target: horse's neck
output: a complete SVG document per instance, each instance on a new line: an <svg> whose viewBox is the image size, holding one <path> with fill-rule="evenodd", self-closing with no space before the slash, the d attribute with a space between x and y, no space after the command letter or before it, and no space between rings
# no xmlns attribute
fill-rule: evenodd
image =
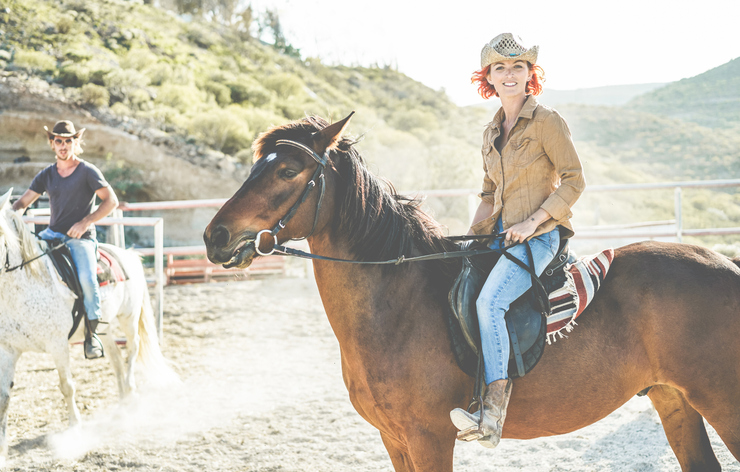
<svg viewBox="0 0 740 472"><path fill-rule="evenodd" d="M392 337L398 335L398 327L402 323L408 327L410 320L412 324L415 314L403 309L404 304L415 303L415 298L426 299L422 289L427 285L419 279L425 275L414 267L388 272L383 270L381 266L358 265L346 263L319 261L313 261L316 282L328 319L342 348L361 345L367 348L374 344L382 346ZM350 259L352 255L339 247L314 241L310 244L312 253L342 259ZM423 303L431 303L432 298L430 294Z"/></svg>

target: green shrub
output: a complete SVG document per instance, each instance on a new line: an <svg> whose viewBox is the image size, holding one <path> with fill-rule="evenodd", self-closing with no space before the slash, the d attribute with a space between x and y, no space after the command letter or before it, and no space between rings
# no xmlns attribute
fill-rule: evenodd
<svg viewBox="0 0 740 472"><path fill-rule="evenodd" d="M231 90L227 86L217 82L207 82L204 87L205 90L214 97L215 101L221 106L225 106L230 104L232 100L231 97Z"/></svg>
<svg viewBox="0 0 740 472"><path fill-rule="evenodd" d="M273 96L271 92L263 87L258 83L250 81L239 81L237 82L230 82L225 85L230 89L230 94L232 102L237 103L243 103L248 104L254 107L262 107L271 102Z"/></svg>
<svg viewBox="0 0 740 472"><path fill-rule="evenodd" d="M148 110L154 107L149 92L143 89L136 89L131 92L128 97L128 102L130 107L135 110Z"/></svg>
<svg viewBox="0 0 740 472"><path fill-rule="evenodd" d="M404 110L393 113L388 120L389 125L404 131L411 131L417 129L431 130L438 128L438 121L436 116L432 113L427 111L416 109L412 109L410 110Z"/></svg>
<svg viewBox="0 0 740 472"><path fill-rule="evenodd" d="M182 113L195 110L202 104L204 100L203 93L193 86L166 84L159 88L155 103L159 103L178 110Z"/></svg>
<svg viewBox="0 0 740 472"><path fill-rule="evenodd" d="M54 72L57 66L57 62L55 58L45 53L29 50L18 49L15 52L13 59L13 64L16 68L23 69L30 72L34 72L49 73Z"/></svg>
<svg viewBox="0 0 740 472"><path fill-rule="evenodd" d="M63 54L64 58L75 62L79 62L88 61L94 57L94 55L84 43L75 43L70 45L69 45L63 49Z"/></svg>
<svg viewBox="0 0 740 472"><path fill-rule="evenodd" d="M294 75L286 73L280 73L268 77L265 81L265 86L277 93L279 97L284 98L296 96L304 93L304 89L305 85L301 79Z"/></svg>
<svg viewBox="0 0 740 472"><path fill-rule="evenodd" d="M156 55L151 52L147 49L139 48L134 48L129 51L122 60L120 64L122 68L131 69L142 71L157 63L158 59Z"/></svg>
<svg viewBox="0 0 740 472"><path fill-rule="evenodd" d="M115 69L104 76L104 83L112 97L117 101L127 101L136 90L141 89L149 85L149 78L145 75L138 71L133 69Z"/></svg>
<svg viewBox="0 0 740 472"><path fill-rule="evenodd" d="M59 73L57 81L65 87L80 87L90 82L91 71L87 64L72 63L63 66L59 69Z"/></svg>
<svg viewBox="0 0 740 472"><path fill-rule="evenodd" d="M189 129L190 133L202 140L211 147L227 154L235 154L243 149L247 149L251 146L252 136L250 132L248 123L243 119L229 107L228 109L214 109L207 112L198 114L191 122Z"/></svg>
<svg viewBox="0 0 740 472"><path fill-rule="evenodd" d="M84 103L98 108L108 106L110 101L110 96L107 89L101 86L90 83L84 84L81 89L81 99Z"/></svg>
<svg viewBox="0 0 740 472"><path fill-rule="evenodd" d="M173 70L171 66L167 63L163 62L159 62L152 65L143 72L149 77L151 85L160 86L170 81L173 76Z"/></svg>

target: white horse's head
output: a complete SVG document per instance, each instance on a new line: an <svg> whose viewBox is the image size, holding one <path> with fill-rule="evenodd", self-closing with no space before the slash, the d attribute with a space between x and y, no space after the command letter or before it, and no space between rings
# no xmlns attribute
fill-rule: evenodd
<svg viewBox="0 0 740 472"><path fill-rule="evenodd" d="M20 264L24 261L29 261L41 253L39 245L37 241L25 224L21 216L13 210L9 202L12 192L12 188L0 197L0 266L5 268L14 267ZM23 267L29 269L33 275L38 275L42 265L34 261Z"/></svg>

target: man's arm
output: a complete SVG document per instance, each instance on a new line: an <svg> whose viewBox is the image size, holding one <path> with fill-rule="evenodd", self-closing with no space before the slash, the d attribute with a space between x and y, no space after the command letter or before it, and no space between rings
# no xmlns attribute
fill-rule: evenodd
<svg viewBox="0 0 740 472"><path fill-rule="evenodd" d="M109 215L119 204L117 197L115 193L110 186L99 188L95 193L101 199L101 203L95 211L75 224L67 231L67 235L73 238L80 238L87 230L94 223Z"/></svg>
<svg viewBox="0 0 740 472"><path fill-rule="evenodd" d="M17 201L13 203L12 207L14 211L21 211L23 212L40 197L40 194L32 190L28 189Z"/></svg>

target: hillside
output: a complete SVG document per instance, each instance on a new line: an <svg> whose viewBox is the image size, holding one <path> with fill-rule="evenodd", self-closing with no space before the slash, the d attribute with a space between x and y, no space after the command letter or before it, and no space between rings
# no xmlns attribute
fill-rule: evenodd
<svg viewBox="0 0 740 472"><path fill-rule="evenodd" d="M102 125L121 129L197 166L224 169L223 176L243 177L251 162L250 144L256 135L270 126L315 113L336 120L357 109L350 132L365 136L361 145L370 164L382 160L393 163L380 171L400 188L460 187L471 183L472 171L450 173L442 169L458 155L477 157L476 132L466 136L465 131L477 128L478 117L460 111L447 97L389 68L326 67L317 59L303 60L280 49L252 38L246 33L210 23L182 21L172 13L142 4L118 0L68 0L60 2L0 0L3 39L0 45L0 65L4 70L5 83L21 84L6 92L0 105L4 111L32 111L38 115L38 99L67 105L68 109ZM23 154L34 160L53 158L33 145L29 149L4 143L0 155L6 161ZM420 167L413 180L396 166L399 162ZM45 122L54 122L59 114L50 113ZM145 198L154 192L145 190L139 193ZM26 100L17 100L18 93L28 96Z"/></svg>
<svg viewBox="0 0 740 472"><path fill-rule="evenodd" d="M693 122L709 128L728 128L737 130L740 125L740 57L727 63L691 78L681 80L635 98L627 105L631 109L648 112L689 122Z"/></svg>
<svg viewBox="0 0 740 472"><path fill-rule="evenodd" d="M21 192L38 170L53 160L42 127L66 117L87 128L85 158L98 164L124 200L135 201L229 197L241 183L251 167L251 141L268 127L315 113L335 121L356 110L349 132L359 138L358 147L372 171L404 190L479 187L481 179L480 140L482 130L495 111L490 107L457 107L444 95L387 67L327 66L317 58L301 58L292 45L268 44L240 29L202 21L185 21L173 13L147 5L123 0L63 0L57 3L40 0L0 0L0 125L6 131L0 141L0 190L13 186ZM736 98L735 75L721 80L738 65L737 60L699 76L708 84L702 93L722 99L698 101L683 91L691 120L665 104L694 83L692 78L655 89L658 83L567 92L548 91L542 102L555 104L570 124L591 185L732 177L739 175L737 119L730 106ZM600 194L583 198L575 212L578 226L672 218L672 199L647 195ZM708 225L740 226L740 201L729 191L718 198L702 191L685 196L689 206L697 209L696 216L687 215L687 226ZM468 206L464 198L432 198L426 205L453 234L467 230ZM191 244L199 239L202 215L193 213L166 229L166 239ZM715 105L725 125L713 130L696 117L711 117ZM616 105L641 92L626 105Z"/></svg>

